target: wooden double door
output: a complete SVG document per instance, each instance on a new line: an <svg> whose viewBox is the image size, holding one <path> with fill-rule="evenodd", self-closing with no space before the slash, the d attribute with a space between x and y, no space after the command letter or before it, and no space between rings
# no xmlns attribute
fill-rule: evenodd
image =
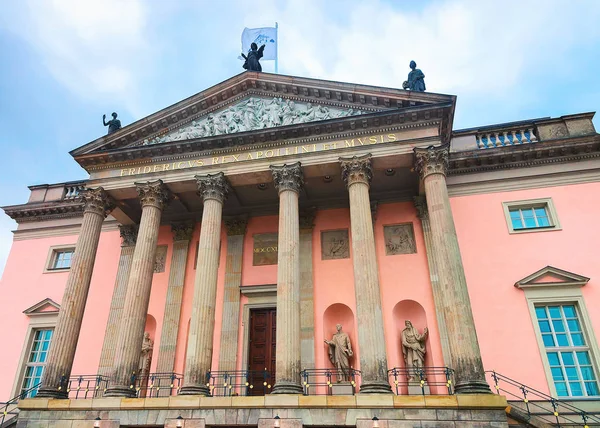
<svg viewBox="0 0 600 428"><path fill-rule="evenodd" d="M276 308L262 308L250 310L249 349L249 353L248 369L252 374L251 383L254 387L248 390L248 395L264 395L270 393L275 381L276 353ZM265 371L270 374L270 377L265 378L263 374ZM267 383L266 387L263 382Z"/></svg>

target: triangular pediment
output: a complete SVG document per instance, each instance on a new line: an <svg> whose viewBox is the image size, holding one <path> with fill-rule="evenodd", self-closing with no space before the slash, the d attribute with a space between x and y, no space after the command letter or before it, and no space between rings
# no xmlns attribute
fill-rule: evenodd
<svg viewBox="0 0 600 428"><path fill-rule="evenodd" d="M29 316L41 315L45 315L54 313L58 313L60 309L60 305L49 298L47 298L24 310L23 313Z"/></svg>
<svg viewBox="0 0 600 428"><path fill-rule="evenodd" d="M294 135L296 128L303 128L303 133L310 132L307 128L323 123L321 130L331 128L339 122L361 117L361 126L379 126L383 122L389 124L408 120L412 121L427 120L432 117L444 118L442 133L449 139L456 96L403 90L266 73L244 72L225 81L153 114L125 126L112 134L103 136L72 151L71 155L83 166L96 162L99 155L108 157L100 162L112 162L113 153L152 146L163 143L221 138L234 138L241 141L244 135L285 129L288 135ZM395 117L378 117L403 110L410 110ZM418 113L419 107L427 107L434 110ZM213 124L207 124L211 114Z"/></svg>
<svg viewBox="0 0 600 428"><path fill-rule="evenodd" d="M569 286L580 287L585 285L590 280L587 277L560 269L551 266L547 266L537 271L515 283L515 287L522 289L531 288Z"/></svg>
<svg viewBox="0 0 600 428"><path fill-rule="evenodd" d="M141 145L150 145L176 141L182 141L266 129L361 115L373 112L373 109L355 107L335 106L324 104L316 104L279 97L249 96L233 104L200 116L190 122L181 124L178 128L172 129L162 134L142 140Z"/></svg>

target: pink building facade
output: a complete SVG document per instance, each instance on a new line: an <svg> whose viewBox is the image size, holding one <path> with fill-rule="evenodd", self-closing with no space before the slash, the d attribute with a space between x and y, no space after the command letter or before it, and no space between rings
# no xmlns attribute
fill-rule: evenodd
<svg viewBox="0 0 600 428"><path fill-rule="evenodd" d="M452 131L456 97L247 72L70 152L91 176L82 182L32 186L29 202L3 210L19 223L0 287L4 297L0 323L6 326L0 359L0 399L27 424L36 416L50 425L68 419L74 425L80 416L47 413L64 403L90 402L103 424L176 426L176 410L186 420L208 425L269 425L278 411L284 424L372 426L371 414L386 424L406 418L408 408L418 409L418 420L461 427L457 415L441 417L442 399L450 409L496 412L485 424L535 424L535 418L572 418L591 425L600 410L600 353L596 332L600 332L600 267L596 260L600 231L594 216L600 204L600 140L589 113ZM232 423L196 414L194 409L225 408L225 414L253 407L245 396L262 397L259 405L271 416ZM347 380L337 370L325 340L331 340L339 323L347 334L353 349ZM342 396L345 420L323 423L305 416L317 408L332 412ZM152 421L125 419L125 399L140 403L133 411L172 411ZM416 334L421 350L417 356L402 342L403 333ZM296 397L292 407L309 412L294 414L279 397ZM360 404L365 396L382 397L380 403ZM480 402L460 405L465 396L479 397ZM368 415L350 413L357 408L370 411ZM109 414L120 399L119 415ZM180 402L198 397L198 405ZM527 401L539 403L527 413ZM410 406L409 398L424 400Z"/></svg>

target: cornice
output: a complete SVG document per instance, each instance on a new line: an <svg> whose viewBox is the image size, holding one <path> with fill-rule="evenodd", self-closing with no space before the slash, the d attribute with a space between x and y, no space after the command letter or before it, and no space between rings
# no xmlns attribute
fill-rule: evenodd
<svg viewBox="0 0 600 428"><path fill-rule="evenodd" d="M200 155L210 156L235 152L242 147L253 150L282 147L291 143L298 144L311 143L336 139L344 139L377 133L381 133L410 130L435 126L440 127L444 122L444 113L449 106L436 105L429 109L429 115L425 115L426 110L416 111L387 111L373 115L368 114L347 118L287 126L247 132L179 142L172 142L146 146L139 146L106 153L87 155L85 169L92 172L110 169L131 167L140 163L147 163L150 157L156 162L164 162L182 160Z"/></svg>
<svg viewBox="0 0 600 428"><path fill-rule="evenodd" d="M83 215L84 203L80 201L76 202L61 202L63 201L57 203L37 205L24 204L15 206L3 207L3 209L7 215L18 222L18 223L67 218L79 217Z"/></svg>
<svg viewBox="0 0 600 428"><path fill-rule="evenodd" d="M525 168L556 163L576 162L600 157L600 135L581 137L546 142L540 142L524 146L501 147L493 149L467 151L450 153L449 160L449 176L517 168Z"/></svg>

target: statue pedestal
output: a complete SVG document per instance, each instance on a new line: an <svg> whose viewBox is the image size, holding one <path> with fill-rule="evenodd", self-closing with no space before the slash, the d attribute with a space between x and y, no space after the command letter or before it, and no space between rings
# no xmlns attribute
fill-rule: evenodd
<svg viewBox="0 0 600 428"><path fill-rule="evenodd" d="M429 385L425 384L422 389L420 382L410 382L408 385L408 395L430 395L430 390Z"/></svg>
<svg viewBox="0 0 600 428"><path fill-rule="evenodd" d="M349 382L342 382L338 383L333 383L331 389L331 394L335 396L338 395L353 395L354 393L354 386Z"/></svg>

